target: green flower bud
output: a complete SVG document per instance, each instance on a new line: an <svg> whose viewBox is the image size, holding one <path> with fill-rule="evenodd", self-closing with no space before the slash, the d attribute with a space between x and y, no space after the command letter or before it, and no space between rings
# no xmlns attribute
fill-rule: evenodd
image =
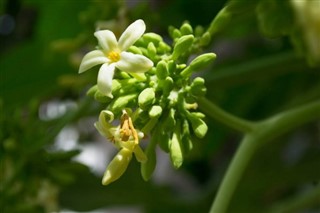
<svg viewBox="0 0 320 213"><path fill-rule="evenodd" d="M162 108L160 106L154 105L154 107L153 105L149 111L149 118L150 118L146 125L143 127L141 131L146 133L151 131L158 122L158 118L161 116L162 112Z"/></svg>
<svg viewBox="0 0 320 213"><path fill-rule="evenodd" d="M191 46L194 40L194 36L192 35L185 35L181 37L180 37L176 43L174 47L174 49L172 55L172 59L175 60L181 55L186 52L188 51L188 50Z"/></svg>
<svg viewBox="0 0 320 213"><path fill-rule="evenodd" d="M102 182L103 185L107 185L116 180L120 178L121 176L126 170L130 161L131 161L132 157L132 153L130 150L123 148L119 151L119 152L113 159L108 166L105 172L103 177Z"/></svg>
<svg viewBox="0 0 320 213"><path fill-rule="evenodd" d="M151 42L155 44L156 45L158 45L160 41L161 43L163 40L161 36L155 33L149 32L151 33L145 33L143 36L143 40L144 38L145 42L149 43Z"/></svg>
<svg viewBox="0 0 320 213"><path fill-rule="evenodd" d="M95 100L96 100L102 103L107 103L111 101L112 100L111 98L106 96L98 90L97 90L94 95Z"/></svg>
<svg viewBox="0 0 320 213"><path fill-rule="evenodd" d="M147 160L148 159L146 155L143 151L139 145L136 145L133 151L138 162L143 163L145 163Z"/></svg>
<svg viewBox="0 0 320 213"><path fill-rule="evenodd" d="M119 93L122 86L119 80L115 79L113 79L112 82L112 94L115 96L117 96Z"/></svg>
<svg viewBox="0 0 320 213"><path fill-rule="evenodd" d="M168 71L167 64L165 61L162 61L158 62L158 63L156 67L156 74L158 78L159 79L163 80L164 79L169 75Z"/></svg>
<svg viewBox="0 0 320 213"><path fill-rule="evenodd" d="M161 116L162 112L162 108L159 106L155 105L149 110L149 114L150 118L157 118Z"/></svg>
<svg viewBox="0 0 320 213"><path fill-rule="evenodd" d="M156 150L155 152L157 138L153 136L147 147L145 152L148 160L145 162L141 163L141 174L144 180L147 181L149 180L155 168L156 164Z"/></svg>
<svg viewBox="0 0 320 213"><path fill-rule="evenodd" d="M193 30L191 25L189 23L185 23L180 27L180 31L182 35L186 35L193 34Z"/></svg>
<svg viewBox="0 0 320 213"><path fill-rule="evenodd" d="M181 33L178 29L174 29L172 33L172 38L177 39L175 38L180 38L181 37Z"/></svg>
<svg viewBox="0 0 320 213"><path fill-rule="evenodd" d="M145 89L139 94L138 99L138 103L140 108L145 110L146 109L155 102L155 93L153 89L151 88L147 88Z"/></svg>
<svg viewBox="0 0 320 213"><path fill-rule="evenodd" d="M204 32L204 28L202 26L198 25L197 27L196 25L195 32L195 36L198 37L202 36Z"/></svg>
<svg viewBox="0 0 320 213"><path fill-rule="evenodd" d="M147 49L148 51L148 56L152 59L154 59L156 55L157 51L156 47L155 47L154 43L150 42L148 45Z"/></svg>
<svg viewBox="0 0 320 213"><path fill-rule="evenodd" d="M115 113L119 112L123 109L131 102L135 100L137 96L137 94L127 94L129 95L121 96L113 101L109 106L110 107L110 111L115 112Z"/></svg>
<svg viewBox="0 0 320 213"><path fill-rule="evenodd" d="M197 57L191 62L189 66L182 71L181 74L184 77L188 77L192 72L197 71L198 71L205 68L206 67L215 60L216 56L214 53L205 53L207 54L203 54Z"/></svg>
<svg viewBox="0 0 320 213"><path fill-rule="evenodd" d="M155 136L158 140L158 144L159 146L164 152L169 153L170 149L169 151L169 141L171 140L168 133L165 131L159 131L160 133L156 135L153 135L154 138Z"/></svg>
<svg viewBox="0 0 320 213"><path fill-rule="evenodd" d="M175 128L171 139L169 145L170 155L173 166L177 169L182 165L183 161L183 153L181 139L181 131L180 122L177 122L177 124Z"/></svg>
<svg viewBox="0 0 320 213"><path fill-rule="evenodd" d="M163 130L167 132L172 131L172 130L176 124L175 115L175 110L174 108L170 108L170 110L167 115L166 117L165 115L163 122L162 121Z"/></svg>
<svg viewBox="0 0 320 213"><path fill-rule="evenodd" d="M191 112L191 114L196 116L197 117L201 119L204 119L205 118L205 114L204 114L200 112Z"/></svg>
<svg viewBox="0 0 320 213"><path fill-rule="evenodd" d="M210 43L211 39L211 36L209 32L207 32L203 34L200 39L200 45L202 46L206 46Z"/></svg>
<svg viewBox="0 0 320 213"><path fill-rule="evenodd" d="M172 78L168 76L163 83L163 94L166 96L168 96L172 90L174 86L174 82Z"/></svg>
<svg viewBox="0 0 320 213"><path fill-rule="evenodd" d="M206 88L204 84L205 83L203 78L199 77L198 77L196 78L195 78L190 86L190 91L192 95L200 97L198 96L204 96L206 92Z"/></svg>
<svg viewBox="0 0 320 213"><path fill-rule="evenodd" d="M88 90L86 94L91 97L94 97L96 92L98 91L98 89L97 85L92 86L89 90Z"/></svg>
<svg viewBox="0 0 320 213"><path fill-rule="evenodd" d="M164 53L172 51L171 50L171 46L170 46L164 42L161 42L159 43L158 52L163 54Z"/></svg>
<svg viewBox="0 0 320 213"><path fill-rule="evenodd" d="M142 55L142 53L141 49L135 46L130 46L128 50L128 51L133 53L136 54Z"/></svg>
<svg viewBox="0 0 320 213"><path fill-rule="evenodd" d="M195 114L188 113L187 116L188 119L191 123L193 130L195 134L198 138L202 138L206 135L208 128L205 122L201 119L194 115Z"/></svg>
<svg viewBox="0 0 320 213"><path fill-rule="evenodd" d="M181 139L183 146L183 150L185 151L185 155L186 154L193 149L193 144L191 138L189 126L189 124L187 120L184 120L182 124L182 130Z"/></svg>

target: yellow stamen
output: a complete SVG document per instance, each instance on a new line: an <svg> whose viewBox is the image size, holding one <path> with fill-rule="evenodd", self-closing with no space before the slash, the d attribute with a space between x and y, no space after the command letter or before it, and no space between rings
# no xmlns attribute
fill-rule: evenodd
<svg viewBox="0 0 320 213"><path fill-rule="evenodd" d="M116 62L120 60L120 54L119 53L115 51L112 51L108 53L107 56L111 61L112 62Z"/></svg>
<svg viewBox="0 0 320 213"><path fill-rule="evenodd" d="M124 113L121 118L121 126L120 124L121 129L120 132L122 141L128 141L130 136L132 136L134 139L135 144L138 144L139 142L138 134L133 125L132 120L128 115L127 113Z"/></svg>

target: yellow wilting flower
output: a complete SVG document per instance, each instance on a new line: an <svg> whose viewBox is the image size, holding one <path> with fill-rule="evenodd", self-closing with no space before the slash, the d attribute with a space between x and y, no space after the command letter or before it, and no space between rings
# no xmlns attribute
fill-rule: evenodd
<svg viewBox="0 0 320 213"><path fill-rule="evenodd" d="M102 185L107 185L121 177L121 176L126 170L130 161L131 161L133 152L138 161L142 163L147 161L147 158L143 151L139 145L139 139L143 137L143 133L135 129L131 118L125 110L123 110L119 126L115 127L110 124L113 120L113 113L104 109L100 114L99 121L95 123L95 126L100 133L102 135L113 142L114 144L119 150L117 154L110 163L107 168L104 174L102 181Z"/></svg>

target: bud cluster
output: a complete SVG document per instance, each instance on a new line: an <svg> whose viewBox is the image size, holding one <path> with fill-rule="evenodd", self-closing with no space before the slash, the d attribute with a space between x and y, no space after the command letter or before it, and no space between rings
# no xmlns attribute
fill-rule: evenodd
<svg viewBox="0 0 320 213"><path fill-rule="evenodd" d="M145 151L147 161L141 162L141 172L144 179L147 180L151 177L156 164L155 149L157 145L164 151L170 153L171 160L174 167L178 168L182 165L184 157L193 147L193 137L204 138L208 128L204 120L205 115L197 110L197 98L205 96L206 90L204 79L200 77L191 78L192 74L205 68L215 60L216 55L213 53L208 53L197 56L189 62L190 56L199 51L200 48L208 44L211 38L209 33L204 33L203 29L199 27L194 30L188 23L184 23L179 29L172 27L169 28L169 33L173 40L172 46L168 45L159 34L151 33L146 33L132 46L128 50L128 52L143 55L153 61L154 65L148 72L142 73L129 73L120 71L116 72L112 82L112 98L104 95L98 90L97 86L93 86L88 92L89 95L94 97L99 102L106 104L106 110L110 111L114 114L115 118L120 118L124 109L131 111L130 116L134 124L135 128L140 130L144 135L150 135L150 141Z"/></svg>

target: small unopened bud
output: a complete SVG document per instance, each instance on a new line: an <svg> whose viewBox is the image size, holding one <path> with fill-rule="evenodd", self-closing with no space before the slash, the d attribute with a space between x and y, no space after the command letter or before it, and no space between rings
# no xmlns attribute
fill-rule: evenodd
<svg viewBox="0 0 320 213"><path fill-rule="evenodd" d="M172 59L175 60L181 55L186 52L188 51L188 50L191 46L194 40L194 36L192 35L187 35L180 37L177 41L174 47L174 49L172 55Z"/></svg>
<svg viewBox="0 0 320 213"><path fill-rule="evenodd" d="M113 101L109 106L110 106L110 110L116 113L121 111L123 109L132 101L136 99L137 95L138 94L128 94L130 95L121 96Z"/></svg>
<svg viewBox="0 0 320 213"><path fill-rule="evenodd" d="M92 86L89 90L88 90L86 94L91 97L94 97L96 92L98 91L98 89L97 85Z"/></svg>
<svg viewBox="0 0 320 213"><path fill-rule="evenodd" d="M212 53L205 53L207 54L203 54L197 57L192 61L188 67L184 69L181 73L182 76L185 77L189 76L192 72L196 71L200 71L200 70L205 68L206 67L215 60L216 56L216 54Z"/></svg>
<svg viewBox="0 0 320 213"><path fill-rule="evenodd" d="M211 40L211 36L209 32L207 32L203 34L200 39L200 44L201 46L205 46L209 44Z"/></svg>
<svg viewBox="0 0 320 213"><path fill-rule="evenodd" d="M133 53L136 54L142 55L142 53L141 49L135 46L130 46L132 47L129 47L128 51Z"/></svg>
<svg viewBox="0 0 320 213"><path fill-rule="evenodd" d="M152 59L154 59L156 55L157 51L156 47L155 47L154 43L150 42L148 45L147 49L148 51L148 56Z"/></svg>
<svg viewBox="0 0 320 213"><path fill-rule="evenodd" d="M193 31L192 27L189 23L185 23L180 27L180 31L182 35L188 35L193 33Z"/></svg>
<svg viewBox="0 0 320 213"><path fill-rule="evenodd" d="M186 154L193 149L193 144L191 138L189 126L189 124L187 120L184 120L182 124L182 128L181 139L183 147L183 149L185 153Z"/></svg>
<svg viewBox="0 0 320 213"><path fill-rule="evenodd" d="M143 163L145 163L147 161L147 157L139 145L136 145L133 151L136 158L138 162Z"/></svg>
<svg viewBox="0 0 320 213"><path fill-rule="evenodd" d="M208 128L205 122L201 119L194 115L189 113L187 116L188 120L191 122L192 128L195 134L198 138L202 138L206 135Z"/></svg>
<svg viewBox="0 0 320 213"><path fill-rule="evenodd" d="M145 153L148 160L145 162L141 163L141 174L144 180L147 181L149 180L155 168L156 164L156 152L155 150L158 138L154 136L151 139L151 140L146 149Z"/></svg>
<svg viewBox="0 0 320 213"><path fill-rule="evenodd" d="M204 96L206 92L206 88L204 84L205 83L203 78L199 77L195 78L190 86L190 90L191 94L198 97L200 96Z"/></svg>
<svg viewBox="0 0 320 213"><path fill-rule="evenodd" d="M161 106L154 105L149 111L149 114L150 118L156 118L160 117L161 113L162 115L162 110Z"/></svg>
<svg viewBox="0 0 320 213"><path fill-rule="evenodd" d="M112 99L109 97L105 95L98 90L97 90L94 95L95 100L96 100L102 103L106 103L111 101Z"/></svg>
<svg viewBox="0 0 320 213"><path fill-rule="evenodd" d="M159 35L155 33L149 32L151 33L146 33L143 35L143 39L147 42L149 43L150 42L155 43L153 44L158 45L159 42L163 41L162 37Z"/></svg>
<svg viewBox="0 0 320 213"><path fill-rule="evenodd" d="M132 157L132 152L129 150L125 148L122 148L119 152L113 159L108 166L105 172L103 177L102 182L103 185L107 185L116 180L119 179L126 170L130 161L131 161Z"/></svg>
<svg viewBox="0 0 320 213"><path fill-rule="evenodd" d="M183 153L181 139L181 128L180 123L179 121L175 128L171 139L169 142L169 147L171 160L173 165L176 169L180 167L182 165L183 161Z"/></svg>
<svg viewBox="0 0 320 213"><path fill-rule="evenodd" d="M161 61L157 64L156 69L156 74L158 78L158 79L162 79L162 80L166 78L167 77L169 73L168 74L168 69L167 65L165 61Z"/></svg>
<svg viewBox="0 0 320 213"><path fill-rule="evenodd" d="M138 99L138 103L140 108L145 110L146 109L155 102L155 93L153 89L151 88L147 88L145 89L139 94Z"/></svg>

